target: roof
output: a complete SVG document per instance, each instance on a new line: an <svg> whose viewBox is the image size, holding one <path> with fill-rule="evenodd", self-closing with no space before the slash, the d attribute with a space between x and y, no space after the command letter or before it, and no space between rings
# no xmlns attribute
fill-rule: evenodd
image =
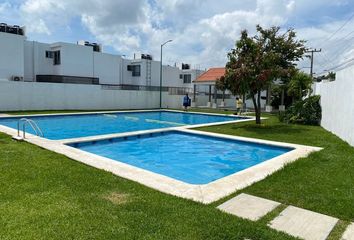
<svg viewBox="0 0 354 240"><path fill-rule="evenodd" d="M199 76L194 82L197 83L214 82L218 80L221 77L225 75L225 69L224 67L221 67L217 68L211 68L207 71Z"/></svg>

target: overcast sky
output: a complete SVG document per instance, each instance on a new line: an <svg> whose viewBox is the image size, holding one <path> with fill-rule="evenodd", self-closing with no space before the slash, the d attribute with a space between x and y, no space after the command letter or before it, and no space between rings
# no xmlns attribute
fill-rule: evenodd
<svg viewBox="0 0 354 240"><path fill-rule="evenodd" d="M256 23L266 27L277 25L285 29L291 27L297 31L299 37L308 41L306 46L316 48L322 48L323 52L315 55L315 72L319 74L323 70L332 68L354 57L354 21L352 17L354 13L354 0L179 0L15 0L9 1L0 0L0 22L26 26L28 39L43 42L53 42L62 41L74 43L78 40L86 40L103 43L105 52L125 55L131 58L135 52L150 53L159 61L160 43L173 38L173 42L164 47L164 61L171 65L175 63L190 63L203 69L214 66L224 66L227 60L226 54L234 45L239 36L242 29L247 29L253 34ZM300 64L308 72L309 61L307 60Z"/></svg>

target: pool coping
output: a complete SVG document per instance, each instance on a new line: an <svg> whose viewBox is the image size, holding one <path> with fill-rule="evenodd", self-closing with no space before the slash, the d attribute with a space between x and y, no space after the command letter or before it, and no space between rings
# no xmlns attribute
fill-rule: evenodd
<svg viewBox="0 0 354 240"><path fill-rule="evenodd" d="M89 137L60 140L51 140L39 137L28 133L25 141L66 156L72 159L90 166L110 172L116 175L139 183L165 193L207 204L216 201L265 178L271 174L283 168L285 165L307 156L313 152L319 151L323 148L295 144L243 137L193 130L189 128L219 125L238 122L254 120L254 117L249 119L198 125L190 125L175 127L114 134L102 135ZM201 135L248 142L283 147L291 148L295 149L286 153L246 169L222 178L210 183L198 185L186 183L169 177L127 164L80 150L65 144L81 142L95 141L126 136L131 136L150 133L166 132L169 131L177 131ZM17 136L17 130L1 125L0 126L0 131L8 134L12 136Z"/></svg>
<svg viewBox="0 0 354 240"><path fill-rule="evenodd" d="M136 113L143 112L155 112L164 111L169 112L188 113L206 115L225 116L229 117L233 117L254 118L253 116L246 116L229 114L213 113L200 112L190 111L186 111L174 109L168 109L162 108L164 109L152 109L124 110L115 110L109 111L111 110L103 111L89 111L79 112L57 113L48 113L32 114L14 115L8 114L5 116L0 116L0 119L5 118L12 118L31 117L52 116L67 116L74 115L72 116L79 115L102 114L111 113L127 113L138 112Z"/></svg>

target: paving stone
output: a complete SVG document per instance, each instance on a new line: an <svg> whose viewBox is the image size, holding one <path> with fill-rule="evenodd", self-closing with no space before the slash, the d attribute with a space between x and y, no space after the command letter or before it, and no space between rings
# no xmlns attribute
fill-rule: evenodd
<svg viewBox="0 0 354 240"><path fill-rule="evenodd" d="M350 224L344 233L341 239L342 240L354 240L354 223L353 223L351 224Z"/></svg>
<svg viewBox="0 0 354 240"><path fill-rule="evenodd" d="M274 219L269 225L270 227L279 231L282 231L290 235L301 238L307 240L325 240L328 236L338 221L338 219L325 215L306 210L291 206L290 206L281 212L279 216Z"/></svg>
<svg viewBox="0 0 354 240"><path fill-rule="evenodd" d="M251 220L256 221L270 212L280 205L280 203L273 201L250 195L241 193L241 194L218 206L218 209L237 216L243 218Z"/></svg>

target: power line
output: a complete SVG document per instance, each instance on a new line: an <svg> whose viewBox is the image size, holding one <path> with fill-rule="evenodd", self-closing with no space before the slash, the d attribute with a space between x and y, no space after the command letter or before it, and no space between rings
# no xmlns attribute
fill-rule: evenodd
<svg viewBox="0 0 354 240"><path fill-rule="evenodd" d="M342 25L334 32L327 38L323 41L322 42L321 44L329 40L333 37L348 24L354 17L354 12L347 20L343 25Z"/></svg>
<svg viewBox="0 0 354 240"><path fill-rule="evenodd" d="M326 71L331 71L339 68L354 61L354 58L350 58L352 59L349 59L342 63L337 65L337 66L327 69Z"/></svg>
<svg viewBox="0 0 354 240"><path fill-rule="evenodd" d="M322 44L322 46L322 48L327 46L331 43L327 42L330 40L346 26L354 17L354 12L341 26L328 37L323 40L320 44L321 47ZM332 57L330 61L330 59L327 55L325 51L318 56L323 57L324 61L325 59L324 63L320 64L320 67L324 67L332 64L336 59L339 55L340 54L336 54L336 57ZM341 41L345 39L353 33L354 33L354 31L351 31L351 32L347 34L343 37L338 40L339 41ZM338 49L343 49L343 46L338 44L334 47ZM348 45L350 45L349 43ZM338 52L337 50L336 52Z"/></svg>

